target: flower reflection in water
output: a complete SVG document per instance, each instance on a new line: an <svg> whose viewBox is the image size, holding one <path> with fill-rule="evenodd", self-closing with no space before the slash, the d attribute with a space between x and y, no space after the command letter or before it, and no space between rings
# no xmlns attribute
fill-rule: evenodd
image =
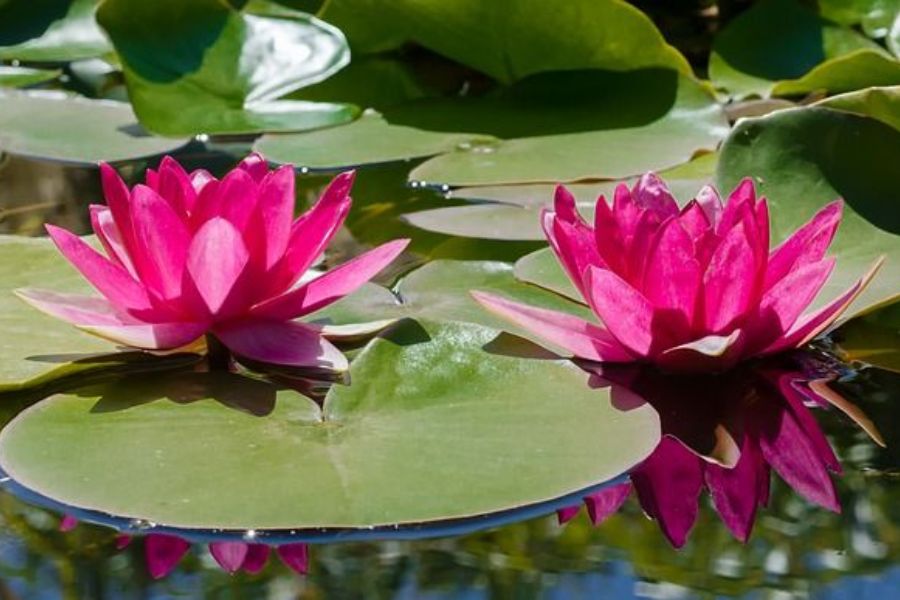
<svg viewBox="0 0 900 600"><path fill-rule="evenodd" d="M645 514L656 521L669 542L678 549L684 545L698 515L701 492L705 489L723 522L738 540L748 541L759 509L768 505L772 470L808 501L838 513L841 507L830 474L841 474L841 465L809 408L835 406L859 423L878 443L884 445L874 426L855 406L828 387L828 376L778 361L747 365L724 374L700 376L663 375L649 367L588 365L595 386L611 386L612 401L624 411L648 401L660 414L663 436L653 453L629 473L629 480L583 498L593 524L598 524L620 508L633 490ZM580 510L578 505L557 511L560 522L571 520Z"/></svg>

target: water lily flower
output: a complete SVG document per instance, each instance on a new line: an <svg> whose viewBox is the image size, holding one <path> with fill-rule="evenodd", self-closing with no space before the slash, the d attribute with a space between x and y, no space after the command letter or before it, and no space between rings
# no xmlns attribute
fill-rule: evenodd
<svg viewBox="0 0 900 600"><path fill-rule="evenodd" d="M612 380L612 402L633 404L637 398L649 402L660 413L663 437L651 455L629 472L629 480L583 498L592 522L598 524L617 511L634 490L644 513L656 520L665 536L676 549L684 545L698 516L700 493L706 490L723 522L739 541L748 541L758 510L768 505L772 470L809 502L840 513L839 501L830 473L840 474L840 464L806 404L837 407L850 414L859 410L832 390L821 396L805 375L795 370L769 367L758 369L733 371L726 376L667 377L649 372L603 370L601 376L607 384ZM557 511L560 522L566 522L579 512L578 505ZM874 427L870 432L877 443L884 444ZM690 418L686 418L685 406L690 406Z"/></svg>
<svg viewBox="0 0 900 600"><path fill-rule="evenodd" d="M381 245L319 276L310 270L349 213L353 171L337 175L311 209L294 220L294 170L288 165L270 171L263 157L253 153L219 181L203 169L187 173L173 158L163 158L158 171L147 170L146 182L129 190L110 165L100 164L106 206L91 205L91 223L105 255L71 232L48 224L47 231L63 255L102 294L98 298L31 289L18 290L18 295L38 309L94 334L129 347L152 350L171 350L190 344L206 335L210 344L223 344L238 360L320 370L346 370L347 359L327 338L327 328L296 320L334 302L359 288L402 252L409 240L397 240Z"/></svg>
<svg viewBox="0 0 900 600"><path fill-rule="evenodd" d="M557 187L553 209L544 211L542 222L545 235L571 281L599 320L593 323L567 314L526 305L476 290L473 295L485 308L585 360L605 362L650 362L673 371L725 370L745 358L768 355L801 346L830 326L851 303L875 273L880 261L849 289L813 313L802 314L826 283L836 261L825 254L841 221L842 204L839 200L827 205L775 249L770 250L769 214L765 198L757 198L752 180L744 179L723 203L714 187L705 187L681 210L661 178L648 172L631 188L619 184L610 207L602 196L597 200L594 226L589 225L577 212L574 197L562 186Z"/></svg>

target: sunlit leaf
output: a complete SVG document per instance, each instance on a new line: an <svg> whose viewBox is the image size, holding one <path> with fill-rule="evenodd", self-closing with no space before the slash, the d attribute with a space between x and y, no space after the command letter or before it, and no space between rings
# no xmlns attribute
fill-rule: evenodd
<svg viewBox="0 0 900 600"><path fill-rule="evenodd" d="M57 93L0 91L0 151L38 158L74 163L93 164L99 161L123 161L171 152L186 144L187 140L161 138L147 133L137 122L128 104L118 102L94 100Z"/></svg>
<svg viewBox="0 0 900 600"><path fill-rule="evenodd" d="M831 97L821 101L817 105L843 110L869 116L884 122L900 131L900 85L892 87L877 87Z"/></svg>
<svg viewBox="0 0 900 600"><path fill-rule="evenodd" d="M63 62L100 56L110 51L109 43L96 23L94 16L96 0L7 0L0 4L0 60L14 59L32 62Z"/></svg>
<svg viewBox="0 0 900 600"><path fill-rule="evenodd" d="M332 0L325 5L321 16L345 31L355 52L362 53L381 52L411 41L507 83L538 72L590 68L625 70L653 67L673 68L687 74L691 73L688 63L664 38L645 14L622 0L571 0L563 5L535 0L497 0L486 2L479 0L397 0L390 2L371 0Z"/></svg>
<svg viewBox="0 0 900 600"><path fill-rule="evenodd" d="M22 67L6 66L0 65L0 87L24 87L46 82L57 78L60 74L60 70L44 69L38 69Z"/></svg>
<svg viewBox="0 0 900 600"><path fill-rule="evenodd" d="M161 134L173 136L200 133L234 133L311 129L349 121L356 116L356 108L346 105L277 99L299 88L326 78L348 63L349 53L341 32L309 15L264 2L250 2L242 12L219 0L165 1L138 4L127 0L105 0L98 12L98 19L111 38L122 61L129 95L137 115L147 128Z"/></svg>
<svg viewBox="0 0 900 600"><path fill-rule="evenodd" d="M659 419L648 404L623 411L614 407L606 390L590 388L587 374L568 362L514 356L484 347L495 339L496 331L462 323L440 326L408 322L383 338L374 340L351 364L351 385L331 388L322 408L300 394L259 381L221 373L128 379L76 393L56 395L21 413L0 435L0 466L19 483L32 490L71 505L171 526L254 530L333 527L358 528L469 517L550 500L615 477L645 457L659 441Z"/></svg>

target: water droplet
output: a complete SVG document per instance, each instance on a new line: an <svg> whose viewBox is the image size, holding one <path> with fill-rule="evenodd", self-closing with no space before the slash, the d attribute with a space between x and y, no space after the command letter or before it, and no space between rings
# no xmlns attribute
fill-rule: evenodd
<svg viewBox="0 0 900 600"><path fill-rule="evenodd" d="M441 192L446 195L447 195L451 192L450 187L448 184L442 184L440 187Z"/></svg>
<svg viewBox="0 0 900 600"><path fill-rule="evenodd" d="M12 65L10 66L17 67L21 65L20 61L16 59L13 59L10 64Z"/></svg>
<svg viewBox="0 0 900 600"><path fill-rule="evenodd" d="M207 134L199 134L196 136L196 140L201 143L205 143L209 141L209 135Z"/></svg>
<svg viewBox="0 0 900 600"><path fill-rule="evenodd" d="M150 521L143 519L132 519L129 523L129 528L137 530L145 530L155 528L156 524Z"/></svg>
<svg viewBox="0 0 900 600"><path fill-rule="evenodd" d="M0 478L0 484L6 483L10 481L11 481L11 477L5 476L7 477L4 477Z"/></svg>
<svg viewBox="0 0 900 600"><path fill-rule="evenodd" d="M248 530L243 534L243 539L250 541L255 540L257 536L257 532L254 530Z"/></svg>
<svg viewBox="0 0 900 600"><path fill-rule="evenodd" d="M309 168L305 166L303 166L299 168L299 172L304 175L309 173Z"/></svg>
<svg viewBox="0 0 900 600"><path fill-rule="evenodd" d="M409 185L411 188L416 189L420 187L420 182L414 180L410 182Z"/></svg>

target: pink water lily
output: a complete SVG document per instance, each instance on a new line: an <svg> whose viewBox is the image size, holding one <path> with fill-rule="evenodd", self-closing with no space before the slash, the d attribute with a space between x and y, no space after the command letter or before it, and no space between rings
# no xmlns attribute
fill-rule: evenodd
<svg viewBox="0 0 900 600"><path fill-rule="evenodd" d="M288 165L271 171L260 154L251 154L219 181L203 169L187 173L173 158L163 158L158 171L147 170L146 182L129 190L110 165L100 164L106 206L91 205L91 223L105 255L71 232L48 224L47 231L61 252L102 295L96 298L32 289L17 290L20 296L35 307L91 333L129 347L165 351L185 346L208 334L229 349L238 359L294 367L341 371L347 368L346 357L327 339L328 330L319 325L297 321L355 291L400 254L409 240L397 240L381 245L321 275L310 270L348 215L353 172L338 174L311 209L294 220L294 169Z"/></svg>
<svg viewBox="0 0 900 600"><path fill-rule="evenodd" d="M829 203L778 247L770 250L769 212L765 198L757 199L752 180L744 179L723 204L714 187L704 187L696 198L680 209L663 181L651 172L641 177L632 189L619 184L611 207L601 195L597 202L593 227L578 214L573 196L562 186L557 187L554 208L543 213L542 224L549 243L576 288L599 320L591 323L572 315L525 305L485 292L472 292L477 300L489 310L583 359L605 362L648 361L673 371L725 370L744 358L771 354L801 346L831 325L869 282L879 262L847 291L812 313L802 314L825 284L836 262L825 254L841 221L842 202Z"/></svg>

